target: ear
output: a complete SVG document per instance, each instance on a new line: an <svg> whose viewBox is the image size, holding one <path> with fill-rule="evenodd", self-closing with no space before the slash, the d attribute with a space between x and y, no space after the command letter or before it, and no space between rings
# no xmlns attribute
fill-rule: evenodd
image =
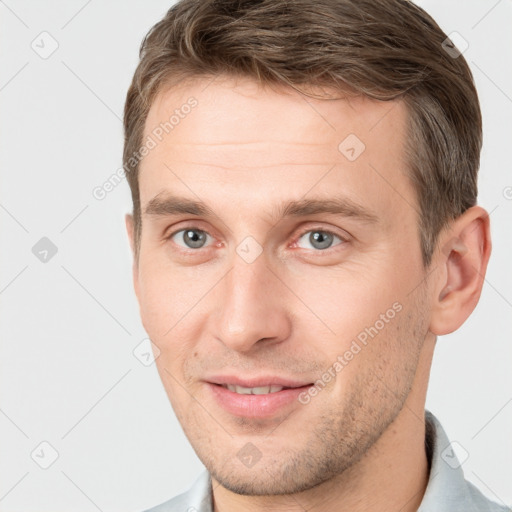
<svg viewBox="0 0 512 512"><path fill-rule="evenodd" d="M482 208L477 205L469 209L440 234L439 245L432 268L437 268L436 275L438 276L433 289L432 312L430 330L437 335L449 334L459 328L470 315L476 306L480 297L491 250L490 226L488 213Z"/></svg>
<svg viewBox="0 0 512 512"><path fill-rule="evenodd" d="M135 293L138 299L139 293L138 270L138 263L135 252L134 226L134 222L133 215L129 214L125 214L125 221L127 233L132 253L133 258L132 271L132 278L133 280Z"/></svg>

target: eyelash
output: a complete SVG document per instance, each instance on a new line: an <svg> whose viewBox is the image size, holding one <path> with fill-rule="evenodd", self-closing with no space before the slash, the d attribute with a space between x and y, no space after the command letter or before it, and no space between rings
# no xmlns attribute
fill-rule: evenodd
<svg viewBox="0 0 512 512"><path fill-rule="evenodd" d="M341 240L339 244L329 247L323 250L319 249L305 249L307 250L311 250L317 253L328 253L340 246L344 245L348 242L348 238L329 230L318 227L310 227L300 232L300 234L295 237L292 243L294 247L297 243L305 234L313 232L319 232L330 235ZM211 235L206 231L195 226L191 225L192 226L187 226L175 231L169 235L164 237L166 241L170 241L177 234L186 231L197 231L206 234L211 237ZM202 247L197 249L189 248L185 248L181 246L177 246L184 252L196 253L205 247Z"/></svg>

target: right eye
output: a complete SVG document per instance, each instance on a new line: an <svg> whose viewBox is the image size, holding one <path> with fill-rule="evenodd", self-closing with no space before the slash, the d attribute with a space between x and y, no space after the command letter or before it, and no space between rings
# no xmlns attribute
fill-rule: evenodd
<svg viewBox="0 0 512 512"><path fill-rule="evenodd" d="M206 246L206 242L209 238L211 239L212 237L202 230L195 228L190 227L177 231L172 234L167 238L174 241L178 245L187 249L200 249Z"/></svg>

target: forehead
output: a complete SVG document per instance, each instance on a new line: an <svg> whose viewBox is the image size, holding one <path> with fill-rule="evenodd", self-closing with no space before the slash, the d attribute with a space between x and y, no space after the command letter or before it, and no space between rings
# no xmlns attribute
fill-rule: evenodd
<svg viewBox="0 0 512 512"><path fill-rule="evenodd" d="M212 79L204 78L190 79L172 88L160 90L152 104L144 126L146 136L163 123L170 121L171 127L169 131L184 137L192 134L195 144L205 143L212 144L225 142L225 134L217 129L235 129L238 141L254 139L256 135L266 136L277 142L295 141L298 135L302 135L312 143L328 143L330 138L341 137L345 128L350 125L363 137L378 127L386 116L387 120L377 132L381 134L389 127L397 128L404 123L406 115L405 105L399 101L384 102L373 100L365 96L328 89L312 88L311 93L324 96L320 99L307 96L283 85L262 85L248 78L236 78L221 76ZM194 121L182 122L189 114L193 114ZM202 125L205 129L196 131ZM191 103L198 104L189 108ZM284 118L278 115L285 113Z"/></svg>
<svg viewBox="0 0 512 512"><path fill-rule="evenodd" d="M262 197L302 196L317 182L314 190L324 195L337 188L354 198L374 202L378 208L400 215L398 196L414 198L404 159L404 145L407 116L405 105L399 101L382 102L363 97L331 91L331 99L316 99L299 93L291 88L262 86L249 79L234 79L226 76L213 79L197 79L159 93L152 105L145 124L144 141L151 139L156 143L141 162L139 182L142 204L171 187L176 187L190 196L192 183L207 185L209 194L215 195L215 184L223 184L219 191L225 199L230 192L239 199L244 195L246 200Z"/></svg>

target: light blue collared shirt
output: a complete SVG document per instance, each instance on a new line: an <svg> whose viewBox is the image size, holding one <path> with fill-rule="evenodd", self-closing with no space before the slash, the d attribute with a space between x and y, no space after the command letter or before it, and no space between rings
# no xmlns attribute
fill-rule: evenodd
<svg viewBox="0 0 512 512"><path fill-rule="evenodd" d="M430 462L430 474L426 490L418 512L512 512L512 508L499 505L485 497L475 486L466 480L457 458L450 446L450 442L440 423L432 413L426 410L425 414L426 424L426 442L427 452ZM213 512L212 503L212 487L209 473L205 470L188 491L156 507L150 509L145 512Z"/></svg>

